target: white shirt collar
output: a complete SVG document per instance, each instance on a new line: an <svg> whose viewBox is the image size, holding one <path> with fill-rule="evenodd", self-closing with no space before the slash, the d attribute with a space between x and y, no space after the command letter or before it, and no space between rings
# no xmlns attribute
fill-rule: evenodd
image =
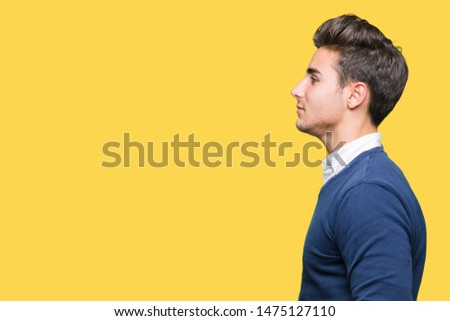
<svg viewBox="0 0 450 321"><path fill-rule="evenodd" d="M368 134L358 138L345 144L340 148L329 155L322 161L323 173L323 184L325 185L328 180L332 177L336 175L349 164L352 160L365 151L377 147L381 146L381 133L376 132L374 133Z"/></svg>

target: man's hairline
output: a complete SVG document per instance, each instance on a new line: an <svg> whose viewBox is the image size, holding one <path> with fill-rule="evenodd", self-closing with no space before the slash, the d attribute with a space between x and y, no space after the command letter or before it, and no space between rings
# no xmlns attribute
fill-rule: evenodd
<svg viewBox="0 0 450 321"><path fill-rule="evenodd" d="M340 66L341 52L336 48L343 48L343 46L333 45L322 45L324 46L317 47L316 53L320 48L326 49L326 50L335 54L336 58L330 65L336 72L338 79L339 88L342 90L347 86L351 84L358 83L356 82L364 83L368 89L370 97L371 95L371 88L367 82L359 80L353 80L348 77L346 77L342 71L341 67ZM340 80L343 79L343 81Z"/></svg>
<svg viewBox="0 0 450 321"><path fill-rule="evenodd" d="M340 59L341 55L339 51L335 49L328 46L322 46L317 48L316 52L320 49L322 48L334 54L336 58L335 61L331 62L330 65L332 68L336 73L337 77L337 81L339 85L339 89L342 90L348 85L354 82L350 81L350 80L345 83L344 84L341 80L341 69L339 66ZM318 69L313 66L308 66L306 73L310 75L316 74L320 74L323 78L323 75ZM368 84L364 82L367 86L369 85Z"/></svg>

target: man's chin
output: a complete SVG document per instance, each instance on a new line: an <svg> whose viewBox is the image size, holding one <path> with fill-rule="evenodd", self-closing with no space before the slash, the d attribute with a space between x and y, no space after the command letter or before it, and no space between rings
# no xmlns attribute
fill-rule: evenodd
<svg viewBox="0 0 450 321"><path fill-rule="evenodd" d="M297 120L296 125L297 129L301 132L311 135L315 137L317 137L317 134L311 126L306 126L305 123L300 121L300 120L301 119Z"/></svg>
<svg viewBox="0 0 450 321"><path fill-rule="evenodd" d="M299 131L306 133L308 133L308 127L306 126L305 125L299 118L296 123L296 126Z"/></svg>

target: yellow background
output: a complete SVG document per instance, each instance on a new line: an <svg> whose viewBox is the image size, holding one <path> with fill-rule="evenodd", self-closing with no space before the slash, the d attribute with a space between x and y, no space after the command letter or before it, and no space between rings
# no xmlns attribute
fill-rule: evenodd
<svg viewBox="0 0 450 321"><path fill-rule="evenodd" d="M314 50L311 35L324 20L345 13L355 13L377 26L402 49L410 67L410 77L404 94L396 108L380 127L386 152L402 168L422 205L428 228L428 251L419 300L450 300L450 286L448 256L449 237L448 167L448 136L450 107L448 101L448 10L443 1L412 2L408 1L177 1L3 1L0 10L1 195L0 204L0 300L297 300L300 283L302 245L321 184L321 169L300 165L295 168L259 166L255 168L201 168L101 167L103 143L112 140L121 141L126 131L137 141L170 141L177 132L183 140L192 132L199 142L261 141L268 132L276 142L293 141L298 146L315 140L295 130L296 108L289 91L301 78Z"/></svg>

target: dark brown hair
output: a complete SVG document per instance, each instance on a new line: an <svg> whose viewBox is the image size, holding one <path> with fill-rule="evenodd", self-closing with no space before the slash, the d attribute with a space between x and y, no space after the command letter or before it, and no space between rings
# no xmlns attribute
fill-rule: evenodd
<svg viewBox="0 0 450 321"><path fill-rule="evenodd" d="M376 27L364 20L354 15L343 15L324 22L317 30L313 38L316 48L324 47L337 52L339 56L338 67L339 81L342 88L348 83L358 81L366 83L370 91L369 114L374 125L378 126L392 110L402 94L408 78L408 67L399 47L395 47L392 42Z"/></svg>

